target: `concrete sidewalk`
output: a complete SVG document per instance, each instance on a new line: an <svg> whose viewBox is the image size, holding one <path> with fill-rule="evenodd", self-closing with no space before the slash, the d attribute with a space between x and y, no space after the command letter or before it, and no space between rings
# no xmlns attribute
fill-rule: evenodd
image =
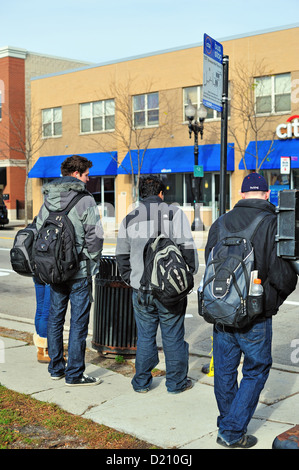
<svg viewBox="0 0 299 470"><path fill-rule="evenodd" d="M209 377L201 372L202 366L208 362L206 357L199 356L191 352L189 374L196 384L191 390L177 395L168 394L165 387L165 377L153 378L153 387L148 394L138 394L133 391L130 383L131 379L122 375L87 363L86 373L103 379L102 384L94 387L66 387L63 380L51 381L46 365L37 362L35 347L19 340L0 337L0 383L10 389L27 394L39 400L55 403L65 410L69 412L132 435L164 449L225 449L216 444L217 429L216 422L218 413L213 390L213 377ZM299 423L299 368L287 368L274 364L257 408L247 431L258 437L258 443L253 449L272 449L272 443L276 436ZM0 326L21 331L33 332L33 326L28 322L17 321L0 314ZM165 366L162 352L158 368L163 370ZM90 346L90 336L87 342Z"/></svg>

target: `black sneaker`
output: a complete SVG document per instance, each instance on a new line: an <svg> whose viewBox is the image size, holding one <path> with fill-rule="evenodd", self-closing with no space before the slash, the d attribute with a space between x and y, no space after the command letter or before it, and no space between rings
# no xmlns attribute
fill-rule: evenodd
<svg viewBox="0 0 299 470"><path fill-rule="evenodd" d="M188 378L185 386L183 389L171 392L169 392L167 393L176 394L181 393L185 391L189 390L193 387L193 383L191 379Z"/></svg>
<svg viewBox="0 0 299 470"><path fill-rule="evenodd" d="M140 393L145 393L149 392L149 388L145 388L143 389L134 389L135 392Z"/></svg>
<svg viewBox="0 0 299 470"><path fill-rule="evenodd" d="M100 378L96 378L88 376L84 374L83 375L80 379L79 379L74 382L70 383L65 382L67 386L88 386L97 385L103 382L102 381Z"/></svg>
<svg viewBox="0 0 299 470"><path fill-rule="evenodd" d="M257 442L258 441L256 437L251 435L244 435L240 440L235 443L231 445L226 442L220 437L218 436L216 442L221 445L228 448L249 448L254 446Z"/></svg>
<svg viewBox="0 0 299 470"><path fill-rule="evenodd" d="M59 380L65 377L65 373L61 373L60 375L51 375L51 379L54 380Z"/></svg>

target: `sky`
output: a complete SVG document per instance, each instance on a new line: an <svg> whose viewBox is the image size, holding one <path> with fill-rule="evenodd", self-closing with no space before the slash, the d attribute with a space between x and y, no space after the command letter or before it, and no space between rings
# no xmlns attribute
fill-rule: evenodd
<svg viewBox="0 0 299 470"><path fill-rule="evenodd" d="M229 37L289 25L298 22L298 10L299 0L228 0L195 0L194 2L181 0L55 0L46 3L39 0L2 0L0 11L1 16L0 47L11 46L21 48L33 52L99 64L164 50L202 43L204 32L218 41Z"/></svg>

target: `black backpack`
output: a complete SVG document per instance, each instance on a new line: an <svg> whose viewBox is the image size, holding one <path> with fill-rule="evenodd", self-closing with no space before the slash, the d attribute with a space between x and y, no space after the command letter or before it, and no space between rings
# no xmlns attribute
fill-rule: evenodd
<svg viewBox="0 0 299 470"><path fill-rule="evenodd" d="M144 264L144 271L140 283L140 293L145 291L151 293L153 297L160 301L165 307L172 307L187 296L193 288L194 284L193 276L190 272L188 267L178 246L166 235L159 230L157 238L150 238L144 248L143 256ZM170 211L168 220L172 220L172 212Z"/></svg>
<svg viewBox="0 0 299 470"><path fill-rule="evenodd" d="M32 223L27 225L24 229L19 230L16 235L14 240L13 247L10 251L10 260L12 268L14 271L21 275L28 276L33 276L33 268L32 249L34 240L37 233L36 222L36 217Z"/></svg>
<svg viewBox="0 0 299 470"><path fill-rule="evenodd" d="M257 300L249 295L249 290L251 277L251 273L255 267L255 262L254 249L251 241L253 238L259 225L266 216L267 218L267 213L260 213L245 231L230 233L227 229L222 215L218 220L218 228L219 232L217 244L213 247L209 255L205 271L201 285L198 290L198 308L199 314L209 323L217 324L237 328L242 328L250 324L256 315L262 313L263 309L263 298Z"/></svg>
<svg viewBox="0 0 299 470"><path fill-rule="evenodd" d="M83 257L78 255L74 227L68 216L70 211L80 199L86 195L86 193L80 193L74 197L63 211L50 211L48 206L49 214L38 232L33 245L33 267L35 276L41 281L47 284L60 284L70 279L78 272L80 261Z"/></svg>

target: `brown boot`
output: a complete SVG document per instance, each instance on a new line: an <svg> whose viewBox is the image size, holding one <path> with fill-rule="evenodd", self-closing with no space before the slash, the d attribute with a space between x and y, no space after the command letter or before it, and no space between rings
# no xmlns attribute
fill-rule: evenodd
<svg viewBox="0 0 299 470"><path fill-rule="evenodd" d="M37 358L38 362L43 363L48 363L50 362L50 358L48 354L47 342L47 338L40 337L40 336L35 333L34 333L33 337L33 341L36 347L37 351Z"/></svg>

